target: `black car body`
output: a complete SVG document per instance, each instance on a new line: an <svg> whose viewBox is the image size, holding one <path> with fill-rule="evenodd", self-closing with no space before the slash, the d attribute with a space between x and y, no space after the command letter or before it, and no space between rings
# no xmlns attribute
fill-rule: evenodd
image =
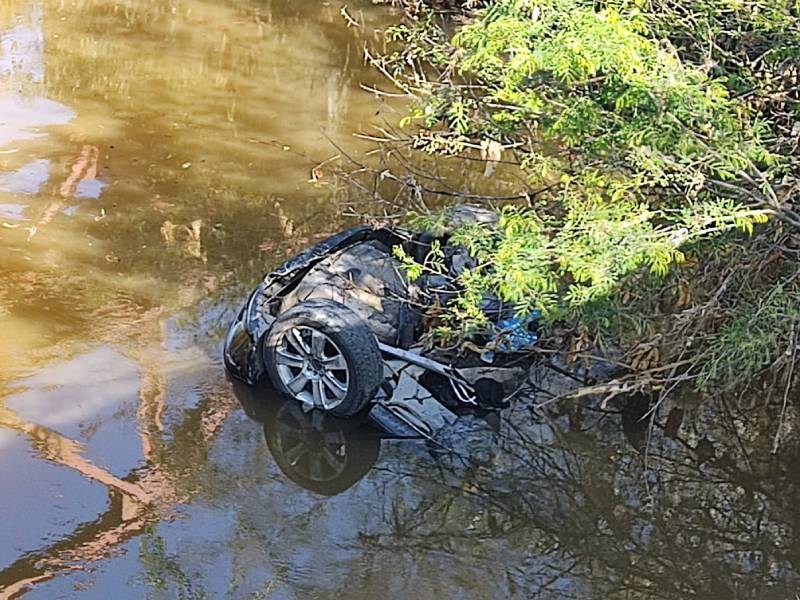
<svg viewBox="0 0 800 600"><path fill-rule="evenodd" d="M359 315L340 302L314 299L302 303L287 312L286 302L306 278L317 276L320 265L363 245L372 244L391 257L393 247L399 246L408 255L422 262L435 238L428 234L420 234L397 228L375 228L360 226L346 230L312 246L269 273L252 292L230 327L224 343L224 364L234 377L252 386L268 379L278 391L301 400L310 408L329 409L326 398L337 386L357 388L362 397L357 401L352 400L353 388L346 391L346 403L332 412L338 416L352 416L364 409L366 405L382 398L385 405L391 397L404 365L412 365L418 372L414 375L438 379L436 396L444 398L444 405L493 407L502 403L495 387L467 376L449 360L438 360L425 353L417 342L421 327L421 308L401 299L391 317L397 322L389 330L366 326L372 317L362 305ZM310 354L313 338L307 337L308 349L298 333L315 327L326 333L320 345L330 349L341 349L347 360L339 360L349 371L337 379L324 371L323 362L335 360L323 351L316 359ZM291 334L283 335L291 344L276 349L276 331L286 319L305 305L310 311ZM414 415L417 407L401 410L402 402L395 402L395 411L418 429ZM319 376L302 394L292 387L293 382L315 374ZM329 318L320 326L314 318L314 311L328 314ZM289 356L288 366L276 365L283 356ZM374 367L374 373L365 384L364 374ZM369 272L370 264L362 264L356 270ZM342 332L350 334L351 330L358 334L354 337L338 336ZM375 345L375 353L368 352L362 347ZM308 356L301 358L302 348L308 350ZM502 306L494 318L503 314ZM319 402L318 387L323 395Z"/></svg>

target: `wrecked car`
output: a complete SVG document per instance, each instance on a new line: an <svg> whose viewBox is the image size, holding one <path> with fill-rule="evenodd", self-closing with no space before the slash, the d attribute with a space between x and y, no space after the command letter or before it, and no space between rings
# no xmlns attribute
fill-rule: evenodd
<svg viewBox="0 0 800 600"><path fill-rule="evenodd" d="M445 306L458 292L458 275L475 264L465 249L448 245L448 234L440 236L398 228L357 226L315 244L266 275L246 301L228 331L223 350L225 366L234 377L251 385L267 380L279 392L300 402L307 409L321 409L341 418L361 414L371 403L392 397L401 365L413 365L421 376L437 378L446 391L437 394L453 405L490 406L502 404L497 380L473 373L471 378L463 367L470 362L425 349L419 342L425 330L425 313L430 306ZM484 311L505 339L492 347L511 355L526 351L537 340L534 321L522 327L514 318L513 308L492 297L486 299ZM423 262L434 243L444 249L447 276L431 273L409 283L392 249L399 247L418 262ZM490 225L498 218L494 212L464 205L451 212L452 227L470 221ZM413 422L414 416L406 413L403 419Z"/></svg>

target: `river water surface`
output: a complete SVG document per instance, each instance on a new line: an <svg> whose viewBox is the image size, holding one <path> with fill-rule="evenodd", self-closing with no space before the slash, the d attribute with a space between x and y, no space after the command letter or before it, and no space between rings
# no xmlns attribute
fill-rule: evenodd
<svg viewBox="0 0 800 600"><path fill-rule="evenodd" d="M384 440L313 422L295 407L231 388L219 361L220 339L238 304L267 268L348 223L337 211L325 162L341 148L359 157L370 148L351 134L401 118L402 113L360 87L384 83L363 62L363 44L380 44L380 29L398 18L389 9L360 0L345 7L356 27L342 16L343 3L305 0L75 0L0 1L0 520L0 597L63 598L745 598L800 599L800 497L796 458L769 455L770 429L744 426L759 409L720 404L714 422L698 429L673 410L658 427L664 428L645 469L640 421L609 407L532 410L534 387L494 424L471 422L456 436L456 455L422 442ZM540 391L564 384L544 377L533 380Z"/></svg>

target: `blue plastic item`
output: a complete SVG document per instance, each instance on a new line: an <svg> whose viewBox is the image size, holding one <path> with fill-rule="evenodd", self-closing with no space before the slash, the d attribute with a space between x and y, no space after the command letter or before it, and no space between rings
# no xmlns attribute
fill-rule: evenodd
<svg viewBox="0 0 800 600"><path fill-rule="evenodd" d="M541 315L537 310L524 318L517 315L499 320L496 326L496 331L487 345L488 349L480 355L485 362L493 362L496 352L507 353L515 353L530 349L539 339L538 334L532 330L531 325L537 322Z"/></svg>

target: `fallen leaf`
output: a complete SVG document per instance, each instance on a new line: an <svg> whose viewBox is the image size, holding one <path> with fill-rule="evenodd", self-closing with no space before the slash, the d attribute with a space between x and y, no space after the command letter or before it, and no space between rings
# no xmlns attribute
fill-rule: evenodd
<svg viewBox="0 0 800 600"><path fill-rule="evenodd" d="M190 227L188 231L189 235L189 239L195 241L199 241L201 236L201 230L203 222L202 219L197 219L192 221Z"/></svg>
<svg viewBox="0 0 800 600"><path fill-rule="evenodd" d="M680 284L678 291L678 299L676 303L676 308L684 308L690 305L692 298L691 291L688 285L684 284Z"/></svg>
<svg viewBox="0 0 800 600"><path fill-rule="evenodd" d="M660 359L660 352L657 346L642 344L631 351L629 361L634 370L639 372L648 370L657 366Z"/></svg>
<svg viewBox="0 0 800 600"><path fill-rule="evenodd" d="M175 239L174 234L176 227L172 222L167 220L162 225L160 229L163 238L166 243L170 244L174 243Z"/></svg>
<svg viewBox="0 0 800 600"><path fill-rule="evenodd" d="M590 347L589 333L586 328L581 328L578 334L572 337L570 341L570 349L567 354L566 359L566 363L570 365L574 364L578 359L580 354Z"/></svg>
<svg viewBox="0 0 800 600"><path fill-rule="evenodd" d="M694 269L699 263L698 257L689 254L681 264L682 267L688 269Z"/></svg>

